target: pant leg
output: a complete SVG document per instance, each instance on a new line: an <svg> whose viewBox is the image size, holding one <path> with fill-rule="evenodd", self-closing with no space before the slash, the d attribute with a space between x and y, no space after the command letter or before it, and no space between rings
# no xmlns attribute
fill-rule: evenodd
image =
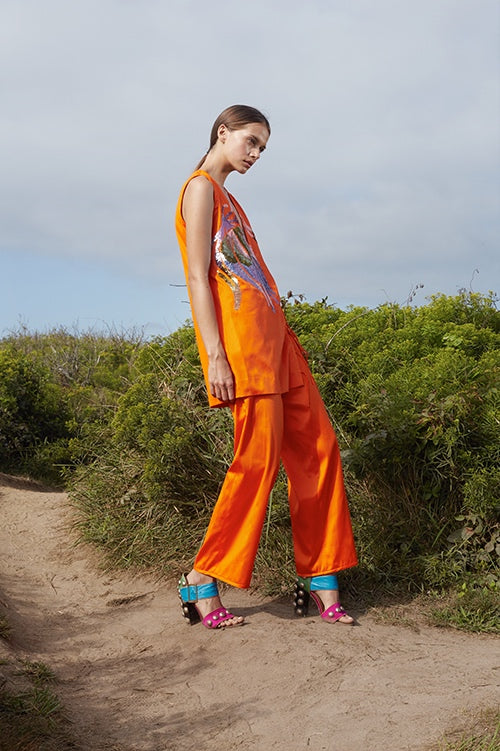
<svg viewBox="0 0 500 751"><path fill-rule="evenodd" d="M216 504L203 542L194 564L196 570L235 586L244 588L249 586L266 512L269 496L275 481L280 463L280 450L283 432L283 410L281 394L237 399L231 406L234 420L234 458L228 471Z"/></svg>
<svg viewBox="0 0 500 751"><path fill-rule="evenodd" d="M340 455L336 436L315 382L311 374L304 373L305 386L293 389L283 395L284 423L282 457L289 483L289 498L297 575L305 577L331 573L356 565L357 561L349 511L344 486Z"/></svg>

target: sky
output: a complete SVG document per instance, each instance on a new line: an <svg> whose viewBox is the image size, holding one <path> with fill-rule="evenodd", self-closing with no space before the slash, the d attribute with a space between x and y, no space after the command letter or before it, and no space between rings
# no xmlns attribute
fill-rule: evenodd
<svg viewBox="0 0 500 751"><path fill-rule="evenodd" d="M291 291L311 302L326 298L331 305L375 307L385 302L423 304L434 294L454 295L463 288L486 294L500 291L500 0L229 0L42 0L0 0L0 162L0 338L23 328L42 333L60 327L75 331L142 331L146 337L168 335L191 317L174 226L174 213L180 187L207 148L212 122L227 105L241 103L259 107L271 120L272 134L265 153L247 175L231 174L226 185L244 207L282 294Z"/></svg>

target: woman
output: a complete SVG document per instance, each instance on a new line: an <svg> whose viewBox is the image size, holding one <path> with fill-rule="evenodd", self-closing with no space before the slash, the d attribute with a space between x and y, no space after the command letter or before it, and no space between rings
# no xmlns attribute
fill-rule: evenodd
<svg viewBox="0 0 500 751"><path fill-rule="evenodd" d="M211 407L228 406L234 417L234 458L226 476L204 540L190 573L182 577L178 587L185 617L192 623L201 620L207 628L224 628L243 624L243 619L228 612L220 603L216 579L244 589L249 586L269 496L282 460L288 477L290 509L297 575L295 612L306 615L311 597L324 620L353 624L339 603L336 573L357 563L336 437L301 347L284 318L276 285L264 262L254 234L242 208L224 186L227 176L234 171L245 174L264 153L270 134L270 124L263 114L250 106L233 105L222 112L213 125L209 149L181 190L176 215L176 229L185 271L196 335Z"/></svg>

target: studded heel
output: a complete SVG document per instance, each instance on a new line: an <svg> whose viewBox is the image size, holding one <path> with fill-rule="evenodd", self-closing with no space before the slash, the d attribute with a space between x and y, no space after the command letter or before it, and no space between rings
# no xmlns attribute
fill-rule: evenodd
<svg viewBox="0 0 500 751"><path fill-rule="evenodd" d="M178 584L178 591L181 602L183 616L191 626L201 621L205 627L211 629L226 628L224 623L236 617L223 607L219 607L202 618L196 604L201 599L205 599L218 596L218 588L215 581L206 584L194 585L189 584L187 578L187 574L183 574ZM243 625L243 620L242 622L232 625Z"/></svg>
<svg viewBox="0 0 500 751"><path fill-rule="evenodd" d="M346 625L352 625L355 620L341 621L344 616L350 617L339 602L335 603L326 609L318 593L322 590L338 590L338 581L335 575L322 576L307 578L297 577L294 594L294 609L297 616L308 616L310 600L313 600L322 619L331 622L337 622L346 623Z"/></svg>

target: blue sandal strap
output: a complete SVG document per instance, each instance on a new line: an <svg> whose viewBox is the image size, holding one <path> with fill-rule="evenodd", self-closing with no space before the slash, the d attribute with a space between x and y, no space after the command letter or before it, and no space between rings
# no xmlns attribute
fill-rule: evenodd
<svg viewBox="0 0 500 751"><path fill-rule="evenodd" d="M311 591L326 590L338 590L338 580L336 574L331 574L327 575L316 576L311 578L310 587Z"/></svg>
<svg viewBox="0 0 500 751"><path fill-rule="evenodd" d="M181 598L184 603L188 603L190 602L194 603L201 599L204 599L218 596L218 588L216 582L210 582L210 583L198 585L190 585L179 587L179 591Z"/></svg>

